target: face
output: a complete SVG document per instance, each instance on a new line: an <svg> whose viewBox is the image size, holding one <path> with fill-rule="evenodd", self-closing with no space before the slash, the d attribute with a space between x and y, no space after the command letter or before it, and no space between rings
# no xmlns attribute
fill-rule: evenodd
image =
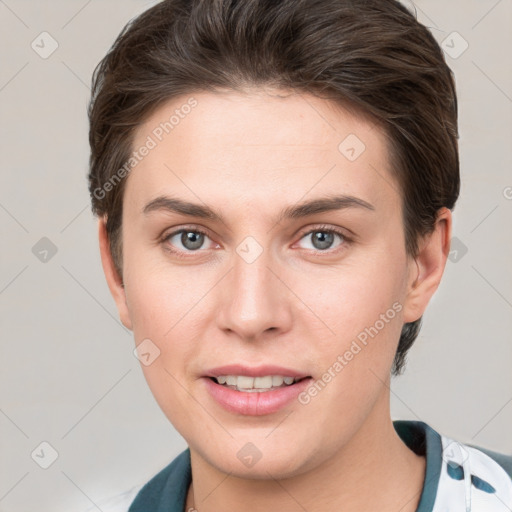
<svg viewBox="0 0 512 512"><path fill-rule="evenodd" d="M256 477L296 475L315 467L347 447L367 425L377 426L389 411L386 385L403 323L420 317L411 300L411 284L419 269L406 256L399 188L390 170L385 136L381 128L322 99L280 91L253 90L244 94L232 92L193 94L194 108L182 108L191 97L177 98L158 109L137 131L133 147L152 146L128 176L124 197L122 240L124 289L117 291L117 302L123 323L133 330L136 344L145 343L144 375L160 407L196 455L223 472ZM265 464L246 464L245 455L263 458ZM178 111L171 130L161 128ZM301 379L289 386L280 376Z"/></svg>

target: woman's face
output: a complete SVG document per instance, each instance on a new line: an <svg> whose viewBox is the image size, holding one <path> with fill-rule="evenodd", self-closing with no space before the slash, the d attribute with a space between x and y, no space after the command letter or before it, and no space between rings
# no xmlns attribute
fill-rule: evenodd
<svg viewBox="0 0 512 512"><path fill-rule="evenodd" d="M380 128L317 97L296 94L278 95L256 90L246 93L200 93L176 99L159 108L137 131L133 147L139 158L126 182L122 225L124 299L117 302L124 325L133 329L136 345L141 344L142 367L148 383L162 410L198 456L225 473L258 478L291 476L315 467L349 444L365 425L377 426L389 412L387 383L403 322L417 319L408 302L408 289L417 269L406 256L399 187L390 170L385 136ZM289 386L281 377L307 378Z"/></svg>

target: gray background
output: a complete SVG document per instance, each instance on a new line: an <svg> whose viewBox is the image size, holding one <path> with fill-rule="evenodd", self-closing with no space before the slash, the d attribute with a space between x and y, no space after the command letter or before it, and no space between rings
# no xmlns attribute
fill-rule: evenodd
<svg viewBox="0 0 512 512"><path fill-rule="evenodd" d="M120 323L102 273L97 245L96 222L90 213L86 179L88 156L88 128L86 114L91 72L128 20L154 3L140 0L35 2L26 0L0 0L1 46L0 88L1 150L0 222L2 231L0 283L2 354L0 361L0 512L84 510L136 485L143 484L186 446L161 412L148 389L134 354L132 336ZM512 137L511 0L417 1L418 16L452 55L446 58L456 74L460 107L462 193L454 213L454 249L442 283L425 316L422 332L411 352L406 373L392 382L392 418L421 419L452 438L512 454L512 229ZM39 34L46 30L59 46L46 60L30 46L34 40L40 53L51 48L51 40ZM47 470L38 465L50 462L51 452L39 443L50 442L59 456ZM45 236L58 248L56 254L40 252L49 246ZM470 47L455 59L464 47L464 39Z"/></svg>

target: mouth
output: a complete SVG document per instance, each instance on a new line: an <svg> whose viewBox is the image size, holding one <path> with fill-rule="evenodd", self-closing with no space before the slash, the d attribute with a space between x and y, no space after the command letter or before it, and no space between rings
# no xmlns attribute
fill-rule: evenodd
<svg viewBox="0 0 512 512"><path fill-rule="evenodd" d="M255 367L250 367L243 365L229 365L209 370L204 376L203 381L207 392L216 403L229 412L246 416L260 416L274 413L288 406L293 407L293 403L299 394L305 390L313 379L311 375L287 368L271 365Z"/></svg>
<svg viewBox="0 0 512 512"><path fill-rule="evenodd" d="M238 416L262 416L275 413L286 407L297 407L297 397L307 389L313 379L311 376L299 375L283 375L284 372L270 373L253 370L252 374L259 373L257 376L249 375L245 372L227 373L223 370L213 375L205 375L202 379L205 385L205 391L215 403L227 411Z"/></svg>

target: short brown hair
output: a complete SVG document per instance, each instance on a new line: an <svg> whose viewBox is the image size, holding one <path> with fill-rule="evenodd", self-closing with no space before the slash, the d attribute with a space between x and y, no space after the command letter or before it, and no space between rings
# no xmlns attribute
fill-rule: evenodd
<svg viewBox="0 0 512 512"><path fill-rule="evenodd" d="M401 189L403 217L407 254L417 255L419 238L433 231L439 209L454 207L460 188L456 95L454 78L439 46L429 31L404 6L393 0L164 0L129 22L94 71L89 109L91 151L89 181L93 213L105 217L110 246L116 267L122 277L122 208L126 173L119 173L130 157L135 129L164 102L183 94L224 89L242 91L247 87L268 86L314 95L349 105L380 123L388 137L391 166ZM402 372L406 354L419 333L421 319L404 324L392 370L394 376Z"/></svg>

